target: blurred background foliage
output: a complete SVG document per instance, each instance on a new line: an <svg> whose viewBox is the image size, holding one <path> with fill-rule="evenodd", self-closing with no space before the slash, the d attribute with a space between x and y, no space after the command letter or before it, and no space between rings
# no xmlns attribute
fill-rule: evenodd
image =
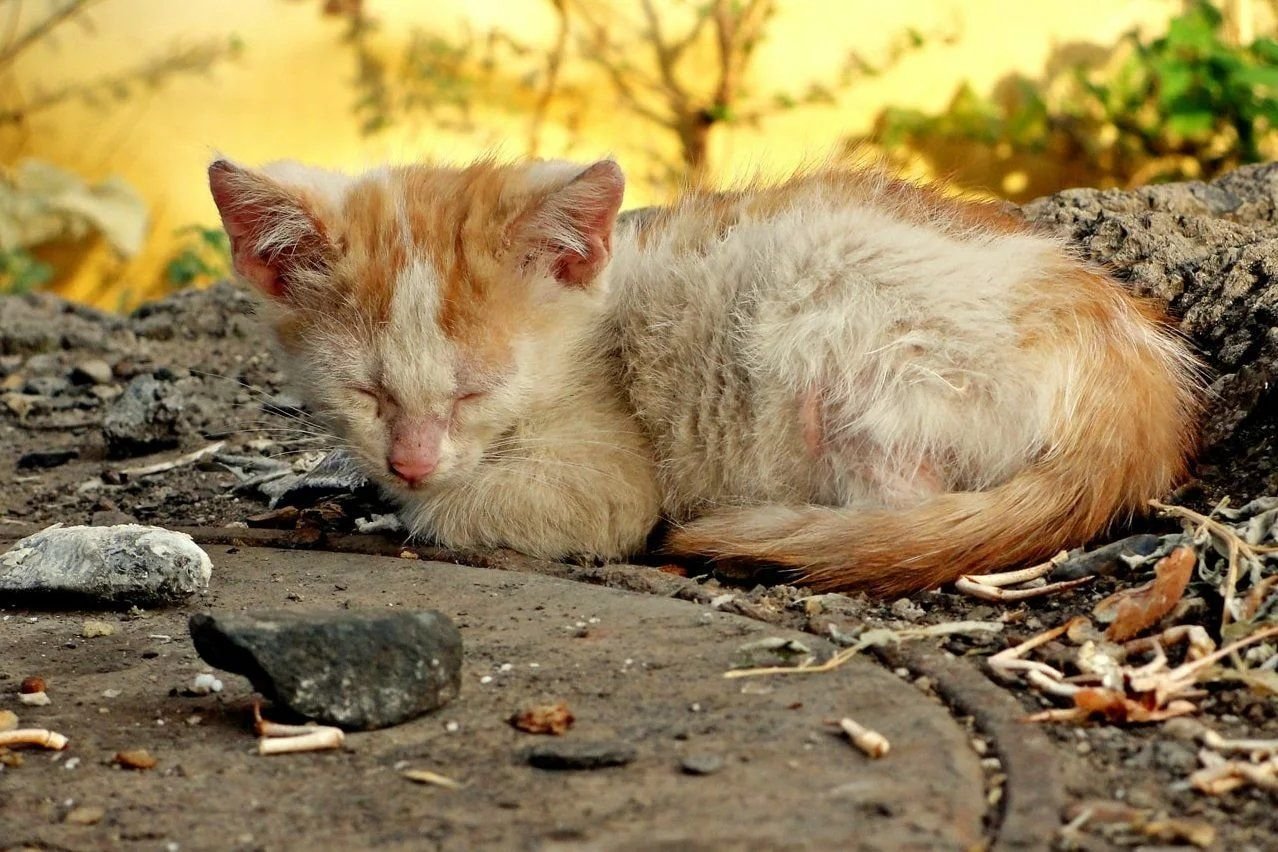
<svg viewBox="0 0 1278 852"><path fill-rule="evenodd" d="M389 160L464 160L478 154L619 157L631 180L627 204L660 203L685 184L718 185L751 176L775 177L819 158L885 157L911 176L946 176L959 191L1023 200L1074 185L1129 186L1155 181L1211 177L1240 164L1272 159L1278 149L1278 0L1025 0L904 0L889 7L869 0L447 0L429 4L376 0L231 0L173 4L158 0L0 0L0 292L45 287L110 308L125 308L175 287L198 286L228 274L227 248L204 189L202 167L217 150L249 162L292 157L353 170Z"/></svg>
<svg viewBox="0 0 1278 852"><path fill-rule="evenodd" d="M1012 200L1024 200L1068 186L1130 186L1170 180L1209 179L1242 164L1271 160L1278 154L1278 42L1271 35L1255 33L1255 10L1237 2L1223 8L1205 0L1192 0L1153 39L1131 31L1114 46L1065 45L1057 49L1040 76L1011 75L986 95L963 83L943 111L931 112L887 106L878 116L872 132L851 140L851 145L876 144L897 159L923 158L932 170L953 175L957 181L990 185Z"/></svg>

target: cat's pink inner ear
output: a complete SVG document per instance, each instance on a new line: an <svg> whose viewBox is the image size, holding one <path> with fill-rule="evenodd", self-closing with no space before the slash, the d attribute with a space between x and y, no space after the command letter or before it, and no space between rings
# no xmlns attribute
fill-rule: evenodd
<svg viewBox="0 0 1278 852"><path fill-rule="evenodd" d="M600 161L589 167L566 186L556 191L545 202L538 218L537 237L550 253L550 270L557 280L568 286L585 287L598 277L611 257L612 233L624 192L624 175L614 161Z"/></svg>
<svg viewBox="0 0 1278 852"><path fill-rule="evenodd" d="M287 297L291 273L301 264L316 264L322 253L323 238L316 222L297 199L269 179L224 160L218 160L208 168L210 190L231 244L232 260L236 272L271 298L282 300Z"/></svg>

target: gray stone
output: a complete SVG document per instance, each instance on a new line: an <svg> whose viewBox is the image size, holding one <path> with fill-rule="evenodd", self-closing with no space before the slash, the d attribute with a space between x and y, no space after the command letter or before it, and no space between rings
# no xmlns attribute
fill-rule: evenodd
<svg viewBox="0 0 1278 852"><path fill-rule="evenodd" d="M724 768L724 759L718 755L705 753L688 754L681 760L680 767L684 774L699 776L705 776L717 773Z"/></svg>
<svg viewBox="0 0 1278 852"><path fill-rule="evenodd" d="M210 665L247 676L259 692L302 716L349 729L366 730L398 724L442 706L459 694L462 658L462 637L449 618L436 611L360 614L347 612L300 614L273 612L192 615L188 626L198 654Z"/></svg>
<svg viewBox="0 0 1278 852"><path fill-rule="evenodd" d="M112 402L105 412L102 429L109 457L118 459L136 456L176 447L179 443L181 404L171 385L159 382L151 376L143 375L135 378L127 385L122 395Z"/></svg>
<svg viewBox="0 0 1278 852"><path fill-rule="evenodd" d="M535 768L554 770L590 770L628 765L636 758L636 749L626 742L609 740L595 741L580 741L564 740L534 746L524 751L525 760Z"/></svg>
<svg viewBox="0 0 1278 852"><path fill-rule="evenodd" d="M58 396L66 392L70 386L68 381L58 376L34 376L26 380L21 391L27 394L48 397Z"/></svg>
<svg viewBox="0 0 1278 852"><path fill-rule="evenodd" d="M155 527L128 524L104 527L64 526L56 525L22 539L0 557L0 592L38 596L68 595L92 599L98 602L147 606L179 601L206 590L213 570L210 558L188 535Z"/></svg>

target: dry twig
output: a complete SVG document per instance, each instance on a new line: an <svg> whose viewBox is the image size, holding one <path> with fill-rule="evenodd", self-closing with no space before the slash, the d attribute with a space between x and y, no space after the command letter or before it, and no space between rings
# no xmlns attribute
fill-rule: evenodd
<svg viewBox="0 0 1278 852"><path fill-rule="evenodd" d="M732 669L724 673L724 678L731 679L777 674L814 674L832 671L840 667L865 649L904 640L965 633L984 632L999 632L1004 628L1001 622L975 621L958 621L922 627L896 630L885 628L869 630L862 634L855 644L841 650L822 663L809 663L796 666L773 666L754 668Z"/></svg>
<svg viewBox="0 0 1278 852"><path fill-rule="evenodd" d="M255 732L259 734L258 753L264 755L303 752L341 748L344 744L344 732L336 727L313 725L292 725L276 723L262 718L260 700L255 698L252 707Z"/></svg>
<svg viewBox="0 0 1278 852"><path fill-rule="evenodd" d="M324 750L341 748L344 744L344 734L339 728L331 727L317 726L305 734L276 737L263 737L258 742L258 754L265 755Z"/></svg>
<svg viewBox="0 0 1278 852"><path fill-rule="evenodd" d="M1068 559L1068 552L1062 551L1048 561L1028 568L1005 572L980 575L965 575L955 582L956 591L979 599L998 602L1015 602L1045 596L1077 587L1089 582L1095 578L1088 576L1043 585L1018 588L1007 588L1041 579Z"/></svg>
<svg viewBox="0 0 1278 852"><path fill-rule="evenodd" d="M225 444L225 441L219 441L202 448L170 460L137 467L120 469L117 473L131 477L143 477L165 472L195 463L220 451Z"/></svg>
<svg viewBox="0 0 1278 852"><path fill-rule="evenodd" d="M462 784L452 779L429 770L417 769L406 769L400 773L406 779L419 783L432 785L454 790L462 788Z"/></svg>

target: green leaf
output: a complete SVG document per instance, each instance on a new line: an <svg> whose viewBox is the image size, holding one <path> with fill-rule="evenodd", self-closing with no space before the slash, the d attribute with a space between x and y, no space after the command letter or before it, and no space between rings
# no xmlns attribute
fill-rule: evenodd
<svg viewBox="0 0 1278 852"><path fill-rule="evenodd" d="M1257 65L1239 69L1232 76L1232 82L1278 91L1278 67Z"/></svg>
<svg viewBox="0 0 1278 852"><path fill-rule="evenodd" d="M1186 110L1174 114L1169 117L1166 124L1168 131L1184 137L1198 137L1211 132L1215 125L1216 117L1215 113L1209 110Z"/></svg>

